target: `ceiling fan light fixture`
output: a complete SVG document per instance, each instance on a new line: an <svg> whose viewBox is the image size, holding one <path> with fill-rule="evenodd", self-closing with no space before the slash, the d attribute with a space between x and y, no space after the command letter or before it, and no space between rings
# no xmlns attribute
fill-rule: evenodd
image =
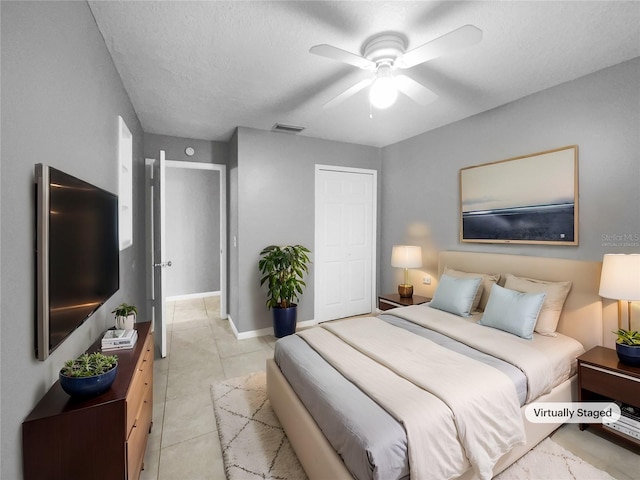
<svg viewBox="0 0 640 480"><path fill-rule="evenodd" d="M376 108L381 109L386 109L395 103L398 95L398 91L393 78L389 76L387 77L380 77L376 79L371 87L369 96L371 104Z"/></svg>
<svg viewBox="0 0 640 480"><path fill-rule="evenodd" d="M361 56L328 44L322 44L311 47L310 53L328 58L366 70L375 71L375 75L359 82L324 104L323 109L335 106L371 85L369 93L370 107L381 109L388 108L396 101L399 91L421 106L426 106L438 98L437 94L407 75L401 74L393 75L399 69L407 69L476 44L482 40L482 30L472 25L466 25L432 40L407 52L407 39L403 34L396 32L384 32L369 38L363 45Z"/></svg>
<svg viewBox="0 0 640 480"><path fill-rule="evenodd" d="M383 64L378 67L375 79L371 87L369 94L370 103L376 108L381 109L386 109L395 103L398 95L398 90L392 72L392 67L388 64Z"/></svg>

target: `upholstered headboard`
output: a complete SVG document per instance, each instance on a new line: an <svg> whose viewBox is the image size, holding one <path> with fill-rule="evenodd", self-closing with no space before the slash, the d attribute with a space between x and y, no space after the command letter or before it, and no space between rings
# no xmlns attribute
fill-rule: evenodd
<svg viewBox="0 0 640 480"><path fill-rule="evenodd" d="M562 311L557 331L580 341L586 350L603 343L602 302L598 294L601 268L601 262L596 262L502 254L449 251L444 251L439 254L438 271L440 276L446 266L462 271L478 273L501 274L500 284L504 285L504 274L509 273L519 276L548 281L572 281L572 286Z"/></svg>

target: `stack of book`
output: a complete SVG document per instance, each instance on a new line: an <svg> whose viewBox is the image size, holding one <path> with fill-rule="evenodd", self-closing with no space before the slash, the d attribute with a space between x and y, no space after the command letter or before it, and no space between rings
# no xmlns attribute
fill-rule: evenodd
<svg viewBox="0 0 640 480"><path fill-rule="evenodd" d="M101 343L102 351L120 350L133 348L137 341L137 330L119 330L107 330L102 339Z"/></svg>
<svg viewBox="0 0 640 480"><path fill-rule="evenodd" d="M620 402L615 402L620 406L621 412L621 416L617 422L604 424L604 426L615 430L623 434L640 441L640 409Z"/></svg>

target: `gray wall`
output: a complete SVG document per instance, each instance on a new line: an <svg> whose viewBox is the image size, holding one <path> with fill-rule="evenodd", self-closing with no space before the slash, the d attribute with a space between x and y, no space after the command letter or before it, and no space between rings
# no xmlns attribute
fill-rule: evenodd
<svg viewBox="0 0 640 480"><path fill-rule="evenodd" d="M198 162L204 163L227 164L229 157L229 144L225 142L193 139L163 135L145 133L144 137L144 153L145 157L155 159L159 158L159 150L165 150L167 160ZM190 146L195 150L194 155L190 157L185 154L185 149Z"/></svg>
<svg viewBox="0 0 640 480"><path fill-rule="evenodd" d="M415 137L383 149L382 154L382 236L381 249L382 291L393 292L402 274L389 266L392 244L406 243L423 246L425 267L412 272L412 281L418 294L430 295L434 289L421 285L423 272L435 275L437 271L437 251L446 249L518 254L600 261L605 253L640 252L640 103L640 58L624 63L538 93L487 112ZM579 146L579 246L509 245L460 243L458 239L459 199L458 174L459 168L510 158L574 144ZM631 235L632 242L616 241L616 235Z"/></svg>
<svg viewBox="0 0 640 480"><path fill-rule="evenodd" d="M167 297L198 293L215 292L220 290L220 171L179 168L166 168L166 258L172 261L172 267L166 270L166 288L165 292Z"/></svg>
<svg viewBox="0 0 640 480"><path fill-rule="evenodd" d="M0 308L1 356L1 416L2 436L0 477L4 479L22 478L21 422L54 382L64 361L77 356L90 346L113 321L111 310L123 300L138 305L141 319L146 318L144 262L144 186L143 135L140 124L89 10L85 2L4 2L0 4L1 11L2 119L1 212L1 289L3 301ZM123 117L134 137L134 245L120 253L121 289L43 363L34 358L34 267L33 256L34 234L34 164L40 162L49 164L110 191L117 192L117 159L118 115Z"/></svg>
<svg viewBox="0 0 640 480"><path fill-rule="evenodd" d="M237 166L233 157L230 163L231 200L230 259L231 268L237 270L230 273L230 293L229 312L238 330L243 332L271 327L271 312L265 307L266 287L260 288L258 268L259 253L266 245L301 244L314 251L314 176L316 164L323 164L380 170L380 150L376 148L312 138L245 128L239 128L237 134ZM303 321L313 319L314 294L313 265L306 280L307 287L299 303L298 320ZM237 248L233 246L233 236L237 237Z"/></svg>

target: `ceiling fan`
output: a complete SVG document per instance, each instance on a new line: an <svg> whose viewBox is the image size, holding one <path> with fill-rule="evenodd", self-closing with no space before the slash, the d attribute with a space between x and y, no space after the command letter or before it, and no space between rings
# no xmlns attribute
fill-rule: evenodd
<svg viewBox="0 0 640 480"><path fill-rule="evenodd" d="M434 101L438 96L428 88L406 75L397 73L398 70L409 69L417 65L475 44L482 40L482 30L472 25L465 25L407 52L407 41L404 35L394 32L386 32L371 37L363 46L361 56L327 44L322 44L311 47L310 53L335 60L373 72L372 76L355 84L325 104L324 109L338 105L361 90L371 85L369 97L372 105L380 109L387 108L395 102L399 91L419 104L424 106Z"/></svg>

